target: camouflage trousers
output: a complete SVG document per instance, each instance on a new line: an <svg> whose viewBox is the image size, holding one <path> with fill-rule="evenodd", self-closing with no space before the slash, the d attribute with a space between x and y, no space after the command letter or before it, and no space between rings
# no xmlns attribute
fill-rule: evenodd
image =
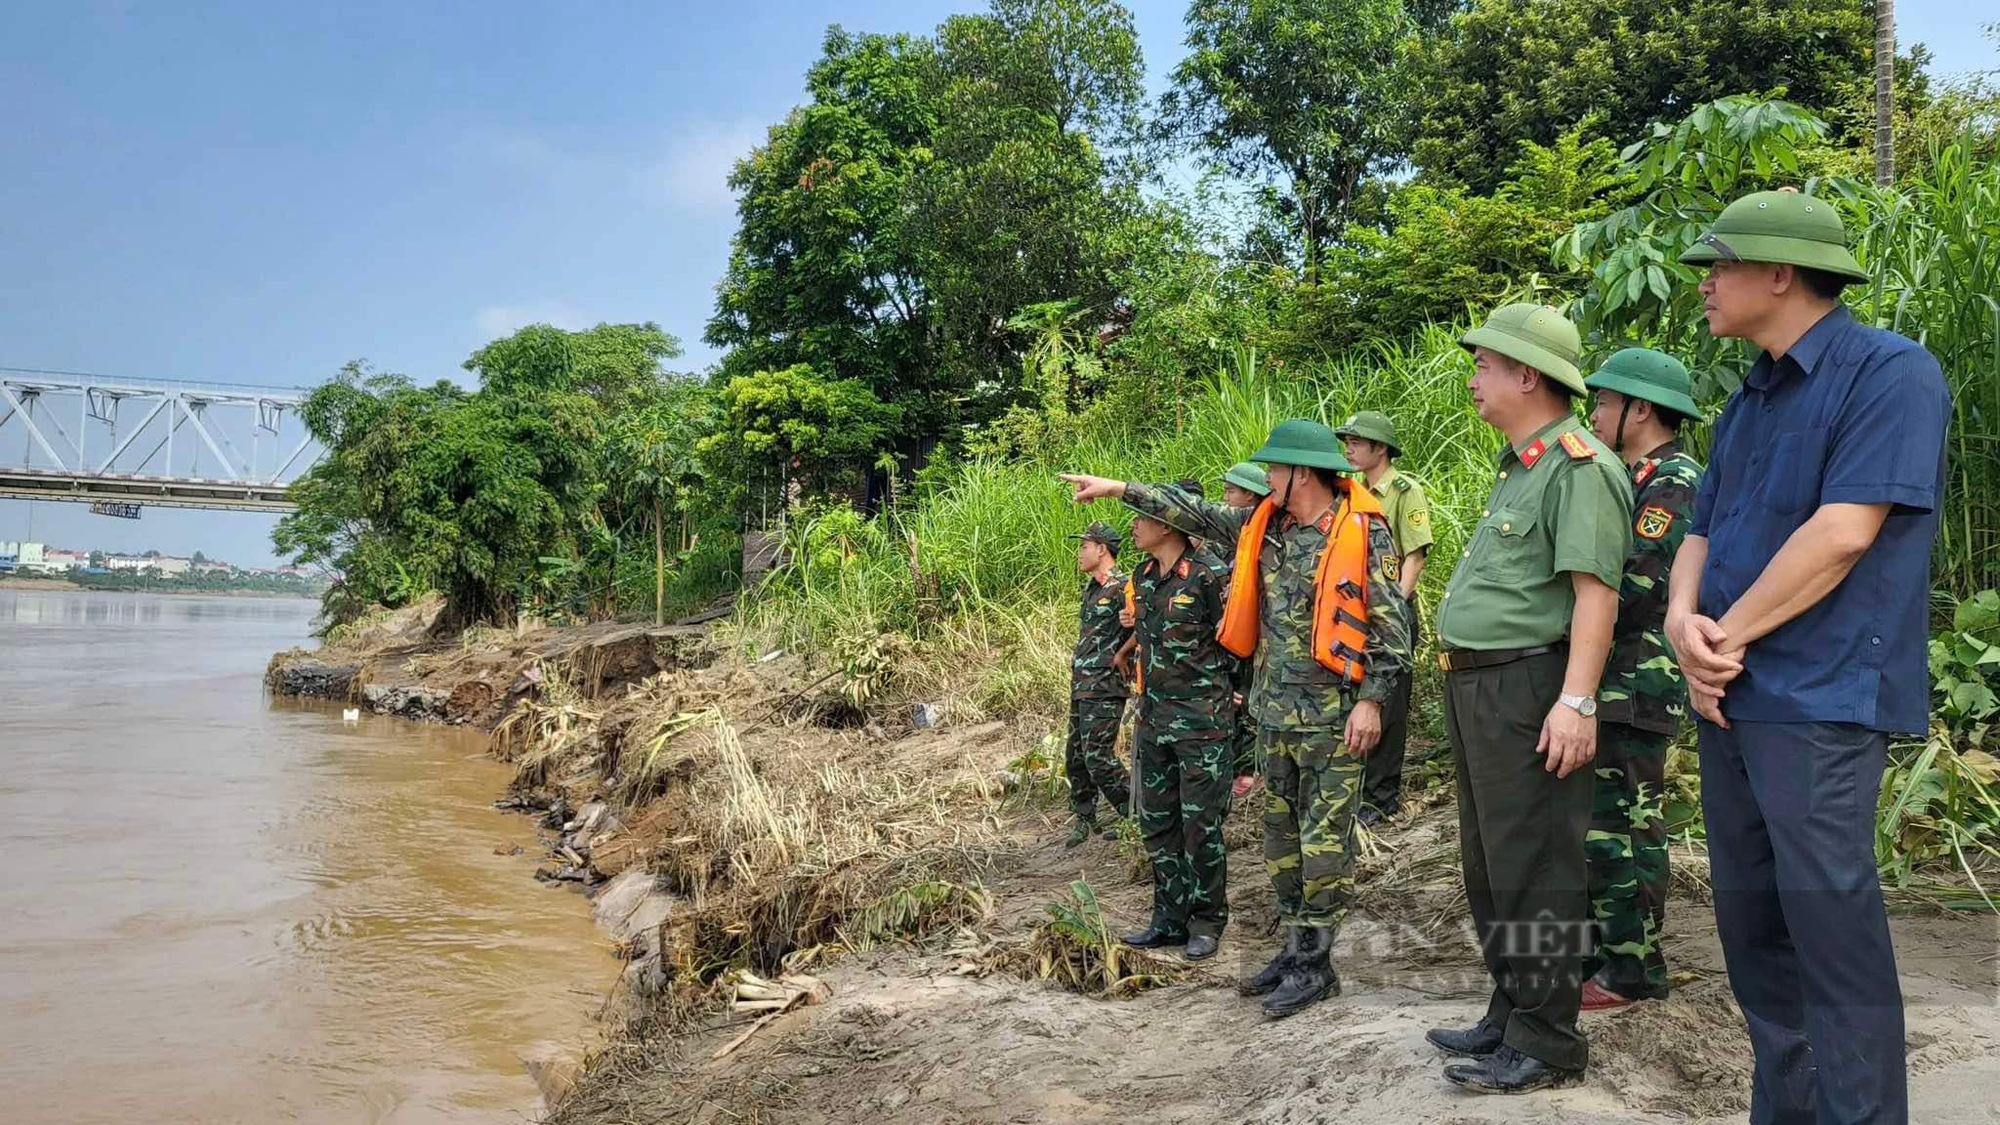
<svg viewBox="0 0 2000 1125"><path fill-rule="evenodd" d="M1156 730L1142 717L1136 732L1135 766L1139 780L1137 822L1151 860L1153 883L1153 927L1167 932L1220 936L1229 916L1226 888L1227 856L1222 830L1230 808L1233 773L1232 741L1227 727L1210 730Z"/></svg>
<svg viewBox="0 0 2000 1125"><path fill-rule="evenodd" d="M1241 669L1237 678L1235 695L1236 719L1232 741L1235 774L1239 777L1254 776L1260 772L1257 734L1259 729L1254 715L1247 705L1253 669L1253 661L1241 661Z"/></svg>
<svg viewBox="0 0 2000 1125"><path fill-rule="evenodd" d="M1603 970L1601 981L1613 991L1630 998L1659 998L1668 994L1668 978L1661 942L1669 875L1664 809L1665 767L1670 737L1617 722L1600 725L1591 823L1586 842L1591 909L1598 928L1597 954L1584 965L1586 975Z"/></svg>
<svg viewBox="0 0 2000 1125"><path fill-rule="evenodd" d="M1094 819L1097 798L1101 795L1124 816L1129 798L1131 780L1115 751L1118 732L1125 708L1124 697L1073 697L1065 756L1065 771L1070 784L1072 805L1077 817Z"/></svg>
<svg viewBox="0 0 2000 1125"><path fill-rule="evenodd" d="M1260 727L1259 746L1267 789L1264 819L1264 858L1273 887L1280 920L1287 925L1336 928L1347 913L1354 889L1355 818L1358 810L1364 763L1345 752L1340 730L1280 730Z"/></svg>

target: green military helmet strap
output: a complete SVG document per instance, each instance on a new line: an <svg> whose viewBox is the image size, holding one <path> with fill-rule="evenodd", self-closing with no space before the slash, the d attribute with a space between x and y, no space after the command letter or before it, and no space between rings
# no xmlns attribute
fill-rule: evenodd
<svg viewBox="0 0 2000 1125"><path fill-rule="evenodd" d="M1657 350L1633 347L1620 350L1608 359L1584 382L1587 387L1596 390L1609 390L1671 410L1688 419L1699 419L1700 412L1691 395L1692 385L1688 371L1680 361Z"/></svg>
<svg viewBox="0 0 2000 1125"><path fill-rule="evenodd" d="M1323 468L1336 471L1351 472L1353 468L1346 458L1339 440L1331 429L1322 423L1305 419L1290 419L1277 424L1262 447L1252 455L1251 460L1266 463Z"/></svg>
<svg viewBox="0 0 2000 1125"><path fill-rule="evenodd" d="M1345 423L1335 429L1335 435L1344 438L1352 437L1379 443L1387 447L1392 455L1401 456L1402 450L1398 444L1394 424L1388 415L1379 411L1365 410L1350 416Z"/></svg>
<svg viewBox="0 0 2000 1125"><path fill-rule="evenodd" d="M1560 311L1550 306L1523 302L1503 306L1495 310L1483 325L1465 334L1459 342L1468 350L1482 347L1510 358L1548 376L1572 394L1581 395L1586 391L1578 365L1581 358L1581 338L1574 324Z"/></svg>
<svg viewBox="0 0 2000 1125"><path fill-rule="evenodd" d="M1835 207L1820 198L1794 191L1780 190L1752 193L1729 204L1697 242L1679 257L1683 263L1701 265L1723 260L1783 264L1816 269L1852 282L1870 280L1847 246L1846 229Z"/></svg>
<svg viewBox="0 0 2000 1125"><path fill-rule="evenodd" d="M1270 490L1266 474L1254 464L1246 461L1231 466L1223 475L1224 481L1250 492L1260 497L1269 496Z"/></svg>

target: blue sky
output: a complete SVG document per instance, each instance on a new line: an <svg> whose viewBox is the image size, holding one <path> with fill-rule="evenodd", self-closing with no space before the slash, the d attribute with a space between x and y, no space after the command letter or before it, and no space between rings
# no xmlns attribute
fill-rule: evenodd
<svg viewBox="0 0 2000 1125"><path fill-rule="evenodd" d="M797 100L826 26L921 32L982 4L884 0L718 4L384 3L118 3L9 4L0 68L0 365L278 386L312 385L355 357L425 379L456 375L464 357L485 341L536 320L581 328L600 321L656 320L686 343L690 369L714 358L700 338L734 225L727 171ZM89 516L82 506L0 500L0 539L31 537L65 545L208 553L247 563L270 562L267 516L151 509L138 524ZM1950 0L1902 0L1901 39L1931 44L1939 74L1997 65L1978 5ZM1184 0L1131 0L1154 83L1180 57Z"/></svg>

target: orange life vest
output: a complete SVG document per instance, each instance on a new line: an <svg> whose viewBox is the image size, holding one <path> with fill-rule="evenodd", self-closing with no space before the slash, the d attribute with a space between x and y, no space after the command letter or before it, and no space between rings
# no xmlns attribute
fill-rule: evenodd
<svg viewBox="0 0 2000 1125"><path fill-rule="evenodd" d="M1359 684L1365 675L1368 571L1368 520L1385 518L1377 498L1351 478L1342 478L1342 496L1334 512L1316 572L1310 648L1315 661L1349 682ZM1268 496L1258 505L1238 537L1228 597L1217 637L1225 648L1240 658L1251 658L1257 649L1261 622L1261 577L1259 559L1269 523L1278 506Z"/></svg>
<svg viewBox="0 0 2000 1125"><path fill-rule="evenodd" d="M1136 617L1136 607L1135 572L1134 576L1128 576L1124 593L1124 609ZM1143 693L1143 668L1135 650L1133 663L1134 671L1133 685L1135 692Z"/></svg>

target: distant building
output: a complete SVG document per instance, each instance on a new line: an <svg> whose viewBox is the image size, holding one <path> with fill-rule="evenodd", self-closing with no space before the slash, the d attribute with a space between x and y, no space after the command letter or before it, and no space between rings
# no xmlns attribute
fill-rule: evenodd
<svg viewBox="0 0 2000 1125"><path fill-rule="evenodd" d="M45 564L48 569L62 571L85 569L89 564L89 552L52 548L45 552Z"/></svg>
<svg viewBox="0 0 2000 1125"><path fill-rule="evenodd" d="M190 558L167 556L163 555L151 560L154 569L161 575L167 577L178 577L187 575L193 567Z"/></svg>
<svg viewBox="0 0 2000 1125"><path fill-rule="evenodd" d="M46 565L46 545L38 542L9 541L0 543L0 569L43 570Z"/></svg>
<svg viewBox="0 0 2000 1125"><path fill-rule="evenodd" d="M139 556L106 555L103 560L105 569L111 572L135 572L144 570L153 566L155 560L149 557Z"/></svg>

